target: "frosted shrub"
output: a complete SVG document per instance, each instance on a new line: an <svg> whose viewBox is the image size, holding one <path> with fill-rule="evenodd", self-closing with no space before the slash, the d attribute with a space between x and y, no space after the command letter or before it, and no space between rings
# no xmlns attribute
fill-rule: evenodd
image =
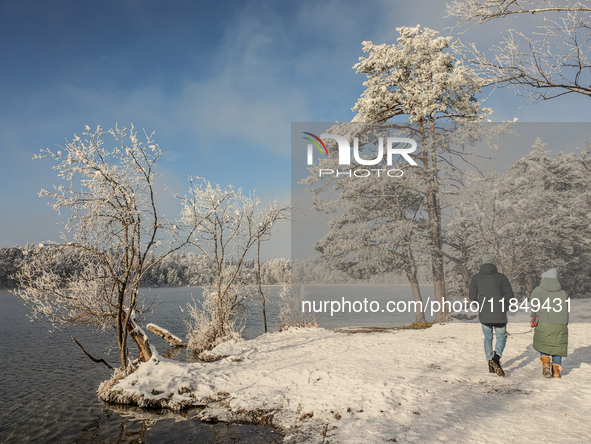
<svg viewBox="0 0 591 444"><path fill-rule="evenodd" d="M184 321L188 331L188 348L197 355L203 351L210 350L221 343L233 339L239 339L243 328L242 321L244 317L244 301L252 291L250 287L244 288L236 288L231 294L227 293L220 301L218 294L216 287L206 287L203 292L203 302L199 303L193 299L193 303L188 303L186 308L190 319Z"/></svg>
<svg viewBox="0 0 591 444"><path fill-rule="evenodd" d="M280 331L284 331L291 327L320 327L317 322L313 313L304 313L302 310L302 302L305 301L308 294L305 287L301 286L297 289L284 285L278 296L280 312L279 311L280 327Z"/></svg>
<svg viewBox="0 0 591 444"><path fill-rule="evenodd" d="M190 319L185 321L188 333L188 348L194 352L197 353L211 348L211 344L213 344L215 335L215 330L211 316L207 311L206 313L204 306L207 300L203 303L201 309L198 304L194 299L192 303L188 303L186 308Z"/></svg>

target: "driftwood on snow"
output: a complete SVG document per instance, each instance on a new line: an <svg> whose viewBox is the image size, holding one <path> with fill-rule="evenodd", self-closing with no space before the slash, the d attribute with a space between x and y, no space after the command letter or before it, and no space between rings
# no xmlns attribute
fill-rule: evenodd
<svg viewBox="0 0 591 444"><path fill-rule="evenodd" d="M146 328L162 338L167 341L170 345L178 347L185 347L188 345L176 336L172 334L166 330L154 324L151 323L146 326Z"/></svg>

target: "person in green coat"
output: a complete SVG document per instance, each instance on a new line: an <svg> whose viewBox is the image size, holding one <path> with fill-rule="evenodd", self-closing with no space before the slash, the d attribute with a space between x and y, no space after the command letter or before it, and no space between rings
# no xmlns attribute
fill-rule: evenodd
<svg viewBox="0 0 591 444"><path fill-rule="evenodd" d="M566 293L562 288L557 278L557 269L551 269L541 274L542 280L539 286L534 289L530 297L530 303L534 317L538 315L538 322L535 328L533 340L533 348L539 352L543 367L542 375L548 378L553 377L560 378L562 358L567 356L568 340L568 314L569 305Z"/></svg>

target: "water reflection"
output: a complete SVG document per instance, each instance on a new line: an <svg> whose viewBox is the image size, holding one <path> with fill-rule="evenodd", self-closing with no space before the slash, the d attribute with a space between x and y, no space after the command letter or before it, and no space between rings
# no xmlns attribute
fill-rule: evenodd
<svg viewBox="0 0 591 444"><path fill-rule="evenodd" d="M163 357L168 359L175 360L181 360L183 351L185 352L187 351L187 347L177 346L173 346L166 350L159 353L163 356Z"/></svg>
<svg viewBox="0 0 591 444"><path fill-rule="evenodd" d="M83 428L79 435L70 441L72 443L89 443L114 442L118 444L144 443L150 429L160 420L185 421L189 419L189 411L179 413L168 411L149 411L140 409L136 407L111 406L105 404L104 408L100 414ZM173 436L167 441L172 442ZM182 438L178 442L183 442Z"/></svg>
<svg viewBox="0 0 591 444"><path fill-rule="evenodd" d="M103 411L93 420L83 428L79 435L69 442L78 444L95 443L137 444L156 443L196 443L219 444L234 443L255 444L270 443L282 443L282 436L275 432L272 427L218 423L213 425L201 423L196 417L201 409L191 409L179 412L173 412L169 410L146 410L135 407L128 407L105 405Z"/></svg>

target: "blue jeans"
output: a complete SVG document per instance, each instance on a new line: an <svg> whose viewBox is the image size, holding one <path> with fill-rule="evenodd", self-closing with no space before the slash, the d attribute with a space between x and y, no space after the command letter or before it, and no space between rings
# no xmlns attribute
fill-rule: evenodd
<svg viewBox="0 0 591 444"><path fill-rule="evenodd" d="M486 358L488 361L492 360L494 355L493 350L493 328L494 328L497 337L494 351L501 357L506 344L507 333L506 335L506 325L502 327L492 327L487 326L482 323L482 328L484 335L484 347Z"/></svg>
<svg viewBox="0 0 591 444"><path fill-rule="evenodd" d="M551 356L552 358L552 364L554 364L561 365L562 357L557 355L550 355L540 352L540 355L543 356Z"/></svg>

